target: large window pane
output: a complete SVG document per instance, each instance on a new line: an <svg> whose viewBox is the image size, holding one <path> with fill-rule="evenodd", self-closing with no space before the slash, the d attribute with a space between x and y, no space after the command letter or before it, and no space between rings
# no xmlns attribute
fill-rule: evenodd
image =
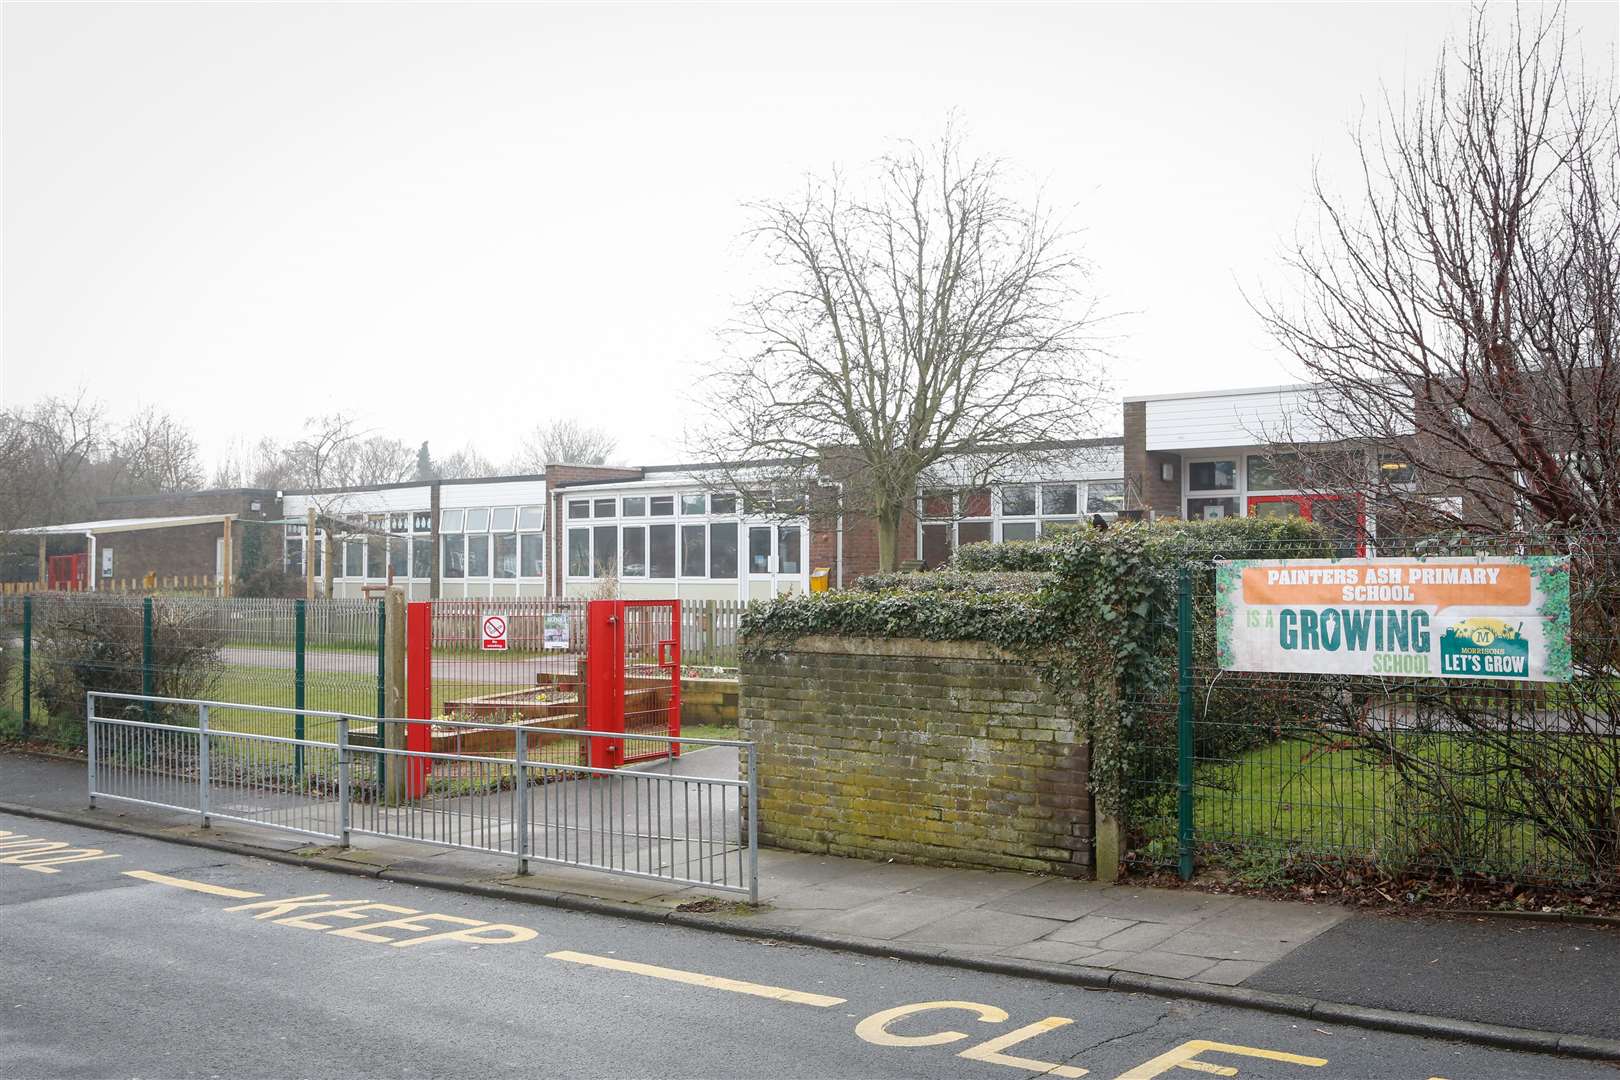
<svg viewBox="0 0 1620 1080"><path fill-rule="evenodd" d="M617 551L618 529L616 525L596 526L593 530L593 565L596 577L606 577L617 574Z"/></svg>
<svg viewBox="0 0 1620 1080"><path fill-rule="evenodd" d="M1188 476L1189 490L1199 491L1212 490L1234 490L1236 486L1236 476L1237 466L1234 460L1191 462L1188 467Z"/></svg>
<svg viewBox="0 0 1620 1080"><path fill-rule="evenodd" d="M710 513L715 515L736 513L737 497L733 494L715 494L710 497Z"/></svg>
<svg viewBox="0 0 1620 1080"><path fill-rule="evenodd" d="M466 536L467 553L466 572L469 578L481 578L488 577L490 572L490 560L489 537L486 533Z"/></svg>
<svg viewBox="0 0 1620 1080"><path fill-rule="evenodd" d="M1088 484L1086 513L1110 515L1119 513L1123 508L1125 486L1123 481L1093 481Z"/></svg>
<svg viewBox="0 0 1620 1080"><path fill-rule="evenodd" d="M1076 514L1078 505L1077 490L1075 484L1062 484L1060 485L1044 485L1041 490L1041 511L1044 516L1067 516Z"/></svg>
<svg viewBox="0 0 1620 1080"><path fill-rule="evenodd" d="M526 533L521 535L521 552L520 575L526 578L536 578L544 576L544 535L540 533Z"/></svg>
<svg viewBox="0 0 1620 1080"><path fill-rule="evenodd" d="M1033 521L1026 522L1002 522L1002 541L1027 540L1035 539L1037 535L1037 523Z"/></svg>
<svg viewBox="0 0 1620 1080"><path fill-rule="evenodd" d="M304 543L302 539L287 539L285 543L285 569L288 574L301 577L304 573L303 564Z"/></svg>
<svg viewBox="0 0 1620 1080"><path fill-rule="evenodd" d="M681 514L686 515L703 515L706 511L706 496L702 494L690 494L681 496Z"/></svg>
<svg viewBox="0 0 1620 1080"><path fill-rule="evenodd" d="M572 520L577 519L586 519L590 517L590 502L587 500L573 500L568 503L568 518Z"/></svg>
<svg viewBox="0 0 1620 1080"><path fill-rule="evenodd" d="M801 530L795 526L782 526L779 531L778 550L778 569L781 574L801 574Z"/></svg>
<svg viewBox="0 0 1620 1080"><path fill-rule="evenodd" d="M486 509L471 509L466 512L466 532L471 533L485 533L489 528L490 511Z"/></svg>
<svg viewBox="0 0 1620 1080"><path fill-rule="evenodd" d="M1031 485L1010 485L1002 488L1002 506L1001 511L1003 516L1033 516L1036 511L1036 502L1035 487Z"/></svg>
<svg viewBox="0 0 1620 1080"><path fill-rule="evenodd" d="M675 525L652 525L649 530L649 556L650 576L656 578L672 578L676 576L676 529Z"/></svg>
<svg viewBox="0 0 1620 1080"><path fill-rule="evenodd" d="M361 578L364 574L364 563L365 555L363 542L357 541L351 541L344 544L344 557L343 564L344 576L348 578Z"/></svg>
<svg viewBox="0 0 1620 1080"><path fill-rule="evenodd" d="M644 526L625 526L622 530L622 577L647 577L646 554L646 531Z"/></svg>
<svg viewBox="0 0 1620 1080"><path fill-rule="evenodd" d="M518 568L517 547L517 536L513 534L499 534L494 537L493 574L495 578L511 579L516 577Z"/></svg>
<svg viewBox="0 0 1620 1080"><path fill-rule="evenodd" d="M441 514L441 533L459 533L463 531L463 523L465 514L464 510L444 510Z"/></svg>
<svg viewBox="0 0 1620 1080"><path fill-rule="evenodd" d="M650 499L650 516L672 516L674 512L674 495L656 496Z"/></svg>
<svg viewBox="0 0 1620 1080"><path fill-rule="evenodd" d="M389 569L394 578L404 578L409 576L409 539L401 536L393 536L388 539L389 561Z"/></svg>
<svg viewBox="0 0 1620 1080"><path fill-rule="evenodd" d="M385 536L370 536L366 542L367 555L366 566L366 574L368 578L380 579L385 577L386 569L387 549Z"/></svg>
<svg viewBox="0 0 1620 1080"><path fill-rule="evenodd" d="M1247 486L1250 491L1272 491L1298 488L1301 482L1299 460L1295 453L1270 455L1248 455L1247 460Z"/></svg>
<svg viewBox="0 0 1620 1080"><path fill-rule="evenodd" d="M707 575L706 550L706 533L703 525L682 525L681 530L681 572L683 576L700 577Z"/></svg>
<svg viewBox="0 0 1620 1080"><path fill-rule="evenodd" d="M616 500L612 498L599 498L594 501L593 516L597 518L613 518L616 514Z"/></svg>
<svg viewBox="0 0 1620 1080"><path fill-rule="evenodd" d="M624 517L641 517L646 516L646 497L626 497L622 500L623 504L622 511Z"/></svg>
<svg viewBox="0 0 1620 1080"><path fill-rule="evenodd" d="M992 527L990 522L964 522L958 525L958 533L957 538L959 547L972 543L985 542L992 540L991 531Z"/></svg>
<svg viewBox="0 0 1620 1080"><path fill-rule="evenodd" d="M710 578L736 578L738 569L738 527L735 522L711 524L710 529Z"/></svg>
<svg viewBox="0 0 1620 1080"><path fill-rule="evenodd" d="M1236 498L1188 498L1187 503L1187 516L1189 520L1214 520L1238 515L1238 504Z"/></svg>
<svg viewBox="0 0 1620 1080"><path fill-rule="evenodd" d="M412 560L411 577L426 580L432 577L432 540L428 537L415 537L412 541Z"/></svg>
<svg viewBox="0 0 1620 1080"><path fill-rule="evenodd" d="M516 508L497 508L492 511L490 528L492 532L501 533L513 531L516 527Z"/></svg>
<svg viewBox="0 0 1620 1080"><path fill-rule="evenodd" d="M568 543L567 572L570 577L587 578L591 576L590 547L590 530L585 528L570 528L567 534Z"/></svg>
<svg viewBox="0 0 1620 1080"><path fill-rule="evenodd" d="M446 579L459 579L465 577L466 564L464 538L460 535L455 536L441 536L442 577Z"/></svg>
<svg viewBox="0 0 1620 1080"><path fill-rule="evenodd" d="M771 539L772 530L768 527L752 527L748 530L749 540L749 573L754 574L765 574L770 572Z"/></svg>
<svg viewBox="0 0 1620 1080"><path fill-rule="evenodd" d="M543 528L544 518L544 508L540 506L527 506L520 509L519 517L519 529L524 530L538 530Z"/></svg>
<svg viewBox="0 0 1620 1080"><path fill-rule="evenodd" d="M924 524L922 531L921 558L926 569L935 569L949 560L951 553L951 533L953 526L948 523Z"/></svg>

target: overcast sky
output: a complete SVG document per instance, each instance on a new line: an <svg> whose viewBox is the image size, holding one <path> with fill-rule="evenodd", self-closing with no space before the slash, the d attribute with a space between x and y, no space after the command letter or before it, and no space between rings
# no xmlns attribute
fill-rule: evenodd
<svg viewBox="0 0 1620 1080"><path fill-rule="evenodd" d="M1276 260L1280 242L1308 221L1312 162L1344 176L1348 129L1386 84L1423 78L1445 37L1466 24L1466 4L770 5L6 4L4 17L4 404L84 387L119 413L155 403L190 423L211 461L241 438L293 437L306 415L343 408L373 427L445 453L468 442L501 460L538 419L570 414L613 430L631 463L679 461L689 383L716 351L714 333L749 286L752 254L739 240L747 200L792 194L806 173L868 162L895 137L932 137L955 109L975 151L1004 157L1073 213L1106 308L1117 311L1114 382L1126 394L1278 383L1295 377L1259 329L1239 290L1287 289ZM1609 0L1570 8L1588 62L1613 66L1618 6ZM1117 431L1117 409L1098 422Z"/></svg>

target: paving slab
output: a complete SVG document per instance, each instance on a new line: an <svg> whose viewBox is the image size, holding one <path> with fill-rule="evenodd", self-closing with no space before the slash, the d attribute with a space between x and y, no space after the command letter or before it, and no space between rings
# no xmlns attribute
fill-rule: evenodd
<svg viewBox="0 0 1620 1080"><path fill-rule="evenodd" d="M1116 889L1109 885L1063 879L1048 879L1030 888L990 902L988 906L1013 913L1039 917L1069 920L1077 919L1111 902Z"/></svg>
<svg viewBox="0 0 1620 1080"><path fill-rule="evenodd" d="M1109 964L1112 968L1169 978L1193 979L1212 966L1214 962L1204 958L1148 950L1134 953Z"/></svg>
<svg viewBox="0 0 1620 1080"><path fill-rule="evenodd" d="M970 900L985 904L1038 887L1050 880L1037 875L1006 872L971 870L959 870L951 874L925 882L907 890L910 895Z"/></svg>
<svg viewBox="0 0 1620 1080"><path fill-rule="evenodd" d="M974 908L952 914L901 935L905 940L944 944L955 946L984 946L998 948L1033 941L1064 925L1059 921L1012 914L980 908Z"/></svg>
<svg viewBox="0 0 1620 1080"><path fill-rule="evenodd" d="M1213 933L1199 925L1182 931L1168 938L1158 945L1158 949L1166 952L1224 960L1269 961L1280 959L1296 949L1302 942L1283 939Z"/></svg>
<svg viewBox="0 0 1620 1080"><path fill-rule="evenodd" d="M1233 986L1240 984L1264 968L1266 964L1261 961L1222 960L1195 976L1199 982Z"/></svg>
<svg viewBox="0 0 1620 1080"><path fill-rule="evenodd" d="M971 901L922 898L901 894L849 910L830 914L807 925L819 931L879 940L892 940L930 923L972 907Z"/></svg>
<svg viewBox="0 0 1620 1080"><path fill-rule="evenodd" d="M1076 962L1100 951L1088 946L1055 940L1047 938L1028 942L999 950L999 955L1056 964Z"/></svg>
<svg viewBox="0 0 1620 1080"><path fill-rule="evenodd" d="M1060 926L1047 936L1054 940L1074 943L1095 945L1104 938L1128 929L1137 924L1131 920L1119 918L1109 918L1092 915L1086 915Z"/></svg>
<svg viewBox="0 0 1620 1080"><path fill-rule="evenodd" d="M1091 914L1140 921L1170 923L1199 923L1247 899L1185 890L1153 890L1138 888L1116 888L1105 905L1095 908ZM1251 904L1271 905L1275 902L1249 900Z"/></svg>
<svg viewBox="0 0 1620 1080"><path fill-rule="evenodd" d="M1141 922L1128 927L1099 940L1098 946L1103 949L1130 951L1142 951L1151 950L1167 939L1181 932L1181 924L1169 924L1150 922Z"/></svg>

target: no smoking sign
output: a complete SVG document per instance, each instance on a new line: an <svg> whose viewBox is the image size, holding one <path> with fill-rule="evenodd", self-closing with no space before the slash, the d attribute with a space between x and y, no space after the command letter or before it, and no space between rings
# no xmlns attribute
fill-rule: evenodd
<svg viewBox="0 0 1620 1080"><path fill-rule="evenodd" d="M483 618L481 648L485 650L504 651L508 649L508 630L507 621L503 616L495 615L488 615Z"/></svg>

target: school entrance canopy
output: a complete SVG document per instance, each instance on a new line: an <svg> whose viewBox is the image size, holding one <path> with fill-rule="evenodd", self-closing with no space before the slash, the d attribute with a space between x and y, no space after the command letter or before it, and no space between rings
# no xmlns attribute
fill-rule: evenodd
<svg viewBox="0 0 1620 1080"><path fill-rule="evenodd" d="M223 547L221 578L224 595L229 595L232 563L232 523L238 518L232 513L135 518L117 518L30 527L13 530L10 535L39 537L39 574L42 585L45 580L47 563L46 544L48 537L81 536L87 540L88 567L85 576L87 589L94 591L97 579L97 549L99 538L113 534L141 532L198 526L216 525L220 527Z"/></svg>

